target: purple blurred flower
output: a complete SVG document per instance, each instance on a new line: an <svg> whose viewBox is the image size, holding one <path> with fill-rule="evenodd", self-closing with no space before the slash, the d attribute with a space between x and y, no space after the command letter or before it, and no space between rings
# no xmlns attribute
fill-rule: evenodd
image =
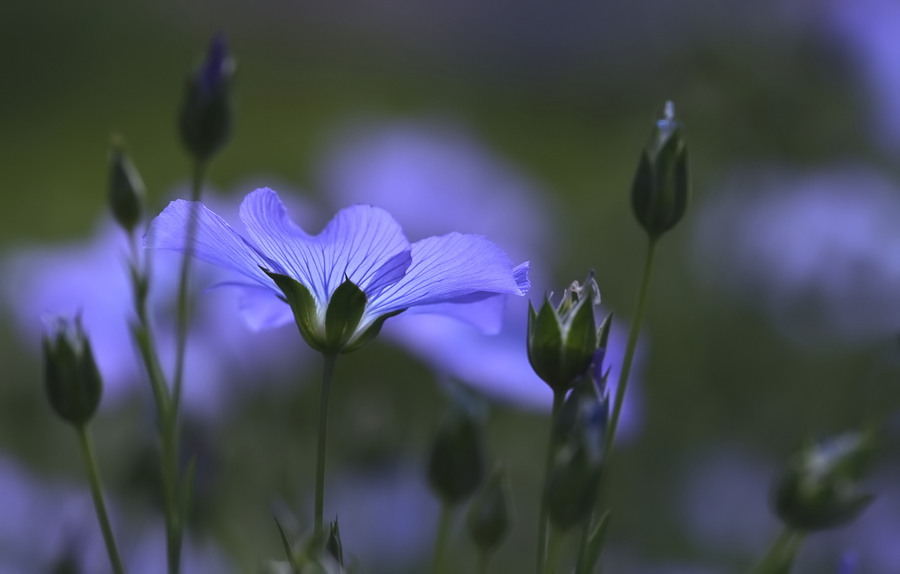
<svg viewBox="0 0 900 574"><path fill-rule="evenodd" d="M338 516L345 551L365 566L367 571L376 572L412 571L429 557L432 548L440 506L425 482L421 469L417 465L402 464L383 469L375 469L358 474L329 477L330 494L326 516Z"/></svg>
<svg viewBox="0 0 900 574"><path fill-rule="evenodd" d="M853 61L853 69L859 72L868 91L868 105L864 107L870 115L868 120L875 137L882 144L893 150L900 148L900 68L897 64L900 59L900 44L896 40L900 26L900 5L894 0L833 0L827 3L827 16L826 25L839 42L843 43Z"/></svg>
<svg viewBox="0 0 900 574"><path fill-rule="evenodd" d="M303 285L313 297L317 310L318 332L324 333L325 310L337 287L345 280L351 281L365 293L367 299L363 315L349 344L362 334L380 318L399 311L448 314L478 320L494 296L508 294L522 295L528 291L527 263L515 267L500 249L482 236L455 233L429 238L410 244L395 220L385 210L365 205L357 205L341 210L318 236L308 235L290 219L284 206L274 191L264 188L250 193L242 203L240 215L249 235L249 240L235 232L223 219L201 205L198 210L199 223L195 251L197 258L243 275L246 281L231 283L257 298L258 306L248 311L265 312L261 326L274 326L290 320L291 315L282 293L266 271L288 276ZM151 224L145 244L150 247L183 251L186 243L185 234L192 207L190 202L179 200L170 204ZM459 312L468 307L459 303L475 303L475 313ZM280 300L283 313L274 313Z"/></svg>
<svg viewBox="0 0 900 574"><path fill-rule="evenodd" d="M83 486L58 479L50 480L34 475L8 457L0 454L0 498L3 502L3 510L0 514L0 573L49 572L59 560L68 559L82 572L103 573L110 571L107 554L88 489ZM147 527L129 522L115 511L115 505L110 502L111 516L125 564L130 572L147 574L165 571L165 539L160 527ZM209 541L204 541L188 534L185 540L182 563L186 572L231 572L232 568L222 551Z"/></svg>
<svg viewBox="0 0 900 574"><path fill-rule="evenodd" d="M863 343L895 334L900 326L900 226L900 188L876 172L861 168L844 168L797 174L774 170L743 170L700 206L694 218L696 229L694 240L698 272L712 287L723 290L762 308L787 335L799 341L812 342L818 337Z"/></svg>
<svg viewBox="0 0 900 574"><path fill-rule="evenodd" d="M80 313L104 381L104 392L101 408L116 404L136 392L149 390L129 329L134 313L132 294L126 267L127 240L118 227L106 220L92 237L83 242L21 248L7 254L0 265L4 275L4 304L10 311L26 341L36 353L40 350L41 315L72 315ZM233 314L222 310L234 305L232 293L217 293L198 299L189 336L184 404L192 414L210 417L220 416L234 400L238 391L258 387L254 385L240 386L245 374L255 373L253 380L276 377L258 377L261 370L271 375L290 369L296 371L297 355L295 346L287 347L277 332L255 338ZM174 356L174 318L172 312L177 291L178 267L175 254L161 253L154 260L149 304L164 368L171 368ZM247 348L251 348L253 357L248 359ZM219 201L224 209L228 203ZM207 270L206 280L212 279Z"/></svg>
<svg viewBox="0 0 900 574"><path fill-rule="evenodd" d="M542 293L542 286L556 283L545 278L549 267L540 263L552 260L559 247L554 226L557 211L550 193L506 159L498 156L466 129L445 120L408 120L389 122L365 122L344 129L321 159L320 185L327 197L339 202L372 202L389 210L409 234L420 236L457 229L486 235L502 244L515 259L531 259L532 292ZM444 375L458 378L489 396L528 409L549 410L553 394L530 367L525 346L528 301L514 297L506 302L495 300L489 303L506 309L501 333L489 336L465 324L435 315L400 315L385 325L384 335L423 359ZM612 367L610 386L613 392L625 346L625 333L614 324L607 358ZM619 433L626 437L639 421L639 385L631 385Z"/></svg>

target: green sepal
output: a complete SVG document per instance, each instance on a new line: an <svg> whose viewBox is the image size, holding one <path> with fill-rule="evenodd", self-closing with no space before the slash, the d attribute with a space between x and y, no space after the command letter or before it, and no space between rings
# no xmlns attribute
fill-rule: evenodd
<svg viewBox="0 0 900 574"><path fill-rule="evenodd" d="M264 272L274 281L283 294L285 300L291 308L297 325L301 335L310 347L321 352L328 352L324 333L320 333L317 307L314 298L306 287L291 277L269 271L263 268Z"/></svg>
<svg viewBox="0 0 900 574"><path fill-rule="evenodd" d="M584 297L578 302L571 322L565 336L561 369L560 374L560 383L571 387L577 379L585 373L590 365L598 345L593 303L590 297Z"/></svg>
<svg viewBox="0 0 900 574"><path fill-rule="evenodd" d="M339 285L331 297L325 315L325 335L326 345L331 353L346 352L345 347L356 332L367 302L367 298L365 294L360 288L346 277L344 282Z"/></svg>
<svg viewBox="0 0 900 574"><path fill-rule="evenodd" d="M300 565L299 565L286 531L279 520L277 516L272 516L275 522L277 527L284 552L288 562L293 572L300 572Z"/></svg>
<svg viewBox="0 0 900 574"><path fill-rule="evenodd" d="M328 538L325 547L326 552L334 558L340 566L344 566L343 550L339 527L337 515L334 520L330 525Z"/></svg>
<svg viewBox="0 0 900 574"><path fill-rule="evenodd" d="M407 309L401 309L380 316L362 333L345 345L341 352L345 354L357 350L361 348L373 340L379 333L385 321L389 318L398 315Z"/></svg>
<svg viewBox="0 0 900 574"><path fill-rule="evenodd" d="M529 301L528 340L527 348L529 361L537 375L555 390L559 384L559 374L561 366L561 356L562 336L559 318L548 297L545 296L545 301L537 314Z"/></svg>
<svg viewBox="0 0 900 574"><path fill-rule="evenodd" d="M607 349L609 335L611 330L612 318L612 313L609 313L603 320L597 330L597 348Z"/></svg>

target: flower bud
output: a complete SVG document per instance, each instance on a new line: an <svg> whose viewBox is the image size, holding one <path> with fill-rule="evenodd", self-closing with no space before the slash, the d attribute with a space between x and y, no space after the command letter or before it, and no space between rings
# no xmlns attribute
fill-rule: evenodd
<svg viewBox="0 0 900 574"><path fill-rule="evenodd" d="M481 423L470 409L458 404L444 418L433 441L428 467L428 476L431 487L445 504L456 505L471 496L477 489L484 477L485 469Z"/></svg>
<svg viewBox="0 0 900 574"><path fill-rule="evenodd" d="M469 535L472 540L481 553L488 554L494 551L500 544L508 532L510 520L510 507L509 481L505 466L498 464L492 472L485 486L476 496L472 502L469 509L466 522Z"/></svg>
<svg viewBox="0 0 900 574"><path fill-rule="evenodd" d="M566 289L558 306L554 307L547 296L538 313L529 303L529 316L527 341L528 357L534 371L556 392L566 392L586 373L598 348L599 338L595 317L595 307L600 301L599 289L592 275L582 284L574 282Z"/></svg>
<svg viewBox="0 0 900 574"><path fill-rule="evenodd" d="M682 125L674 120L674 104L670 101L665 104L664 117L657 122L650 140L641 155L633 183L631 197L633 210L637 220L649 235L654 240L673 227L681 220L689 202L690 191L689 170L687 160L687 146L682 134Z"/></svg>
<svg viewBox="0 0 900 574"><path fill-rule="evenodd" d="M230 135L232 124L232 83L235 70L235 63L228 53L228 47L223 35L217 34L211 41L206 59L187 80L184 98L179 119L179 125L182 142L196 161L205 163L225 144Z"/></svg>
<svg viewBox="0 0 900 574"><path fill-rule="evenodd" d="M852 521L868 506L875 496L860 491L859 482L869 467L874 450L870 434L847 433L812 445L801 451L790 463L787 469L776 483L773 494L775 510L780 519L796 531L812 531L832 528L844 525Z"/></svg>
<svg viewBox="0 0 900 574"><path fill-rule="evenodd" d="M140 221L142 212L142 203L145 192L144 184L135 166L120 145L116 141L113 145L110 156L110 170L108 200L112 214L121 227L131 233Z"/></svg>
<svg viewBox="0 0 900 574"><path fill-rule="evenodd" d="M558 450L549 474L544 494L550 520L558 528L566 530L580 523L590 515L597 499L602 468L602 443L589 437L590 432L579 433L578 438Z"/></svg>
<svg viewBox="0 0 900 574"><path fill-rule="evenodd" d="M50 403L58 416L77 427L82 427L91 419L99 404L102 392L102 382L89 341L82 328L80 316L71 321L63 318L57 318L53 320L43 338L44 371L46 392Z"/></svg>
<svg viewBox="0 0 900 574"><path fill-rule="evenodd" d="M591 377L585 377L576 385L566 399L554 423L552 438L555 444L560 445L570 444L580 439L580 435L587 433L591 441L597 440L603 445L609 416L609 404L608 395L600 389L605 386L605 379L600 385Z"/></svg>

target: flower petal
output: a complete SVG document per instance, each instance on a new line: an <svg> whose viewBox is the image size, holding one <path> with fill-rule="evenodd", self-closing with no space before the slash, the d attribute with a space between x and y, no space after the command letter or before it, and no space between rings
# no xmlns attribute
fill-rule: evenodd
<svg viewBox="0 0 900 574"><path fill-rule="evenodd" d="M248 233L262 253L283 266L286 274L295 278L310 289L318 302L324 305L337 287L347 277L371 297L402 277L411 260L408 253L410 246L398 224L386 211L368 205L357 205L341 210L316 237L305 232L290 219L284 206L273 189L261 188L248 195L241 206L240 216L247 228Z"/></svg>
<svg viewBox="0 0 900 574"><path fill-rule="evenodd" d="M414 306L456 301L470 297L479 298L480 294L524 294L529 287L526 263L514 268L505 253L496 245L482 236L451 233L440 237L431 237L415 243L412 247L412 262L405 275L400 281L388 287L370 302L369 316L373 317Z"/></svg>
<svg viewBox="0 0 900 574"><path fill-rule="evenodd" d="M144 247L174 250L184 253L186 249L187 232L194 207L198 218L194 240L194 256L211 264L240 273L257 283L277 291L277 287L260 268L272 269L273 263L263 256L220 217L201 204L182 200L172 201L152 222L144 240ZM277 267L275 272L282 272Z"/></svg>

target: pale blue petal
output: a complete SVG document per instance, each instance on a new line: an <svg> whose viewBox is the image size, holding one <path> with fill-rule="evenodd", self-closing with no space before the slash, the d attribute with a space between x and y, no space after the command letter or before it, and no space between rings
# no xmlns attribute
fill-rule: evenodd
<svg viewBox="0 0 900 574"><path fill-rule="evenodd" d="M186 236L193 206L198 217L194 242L194 256L216 266L235 271L256 282L271 289L277 289L273 281L263 272L261 268L282 272L264 257L221 218L201 204L182 200L177 200L170 203L161 214L153 220L144 240L145 247L174 250L185 253L187 240Z"/></svg>
<svg viewBox="0 0 900 574"><path fill-rule="evenodd" d="M241 207L241 218L247 228L248 233L263 254L283 266L288 274L309 288L320 303L324 304L344 278L348 278L371 296L401 278L410 262L409 252L410 246L399 226L386 211L371 206L357 205L341 210L318 236L311 236L291 221L282 203L274 191L264 188L253 192L246 197Z"/></svg>
<svg viewBox="0 0 900 574"><path fill-rule="evenodd" d="M524 294L528 288L527 263L514 268L507 256L499 247L482 236L453 233L438 237L431 237L415 243L412 247L412 262L405 276L398 282L388 287L370 302L370 307L367 313L370 318L414 306L442 303L480 294Z"/></svg>
<svg viewBox="0 0 900 574"><path fill-rule="evenodd" d="M487 335L493 335L499 333L502 328L506 299L505 295L491 295L482 293L474 300L452 301L426 305L415 306L404 312L404 315L415 314L431 314L447 316L474 326L481 332Z"/></svg>
<svg viewBox="0 0 900 574"><path fill-rule="evenodd" d="M274 328L294 322L293 312L287 302L273 290L259 285L235 282L214 284L210 289L222 287L231 287L237 289L239 293L238 302L238 307L245 324L253 331L260 331Z"/></svg>

